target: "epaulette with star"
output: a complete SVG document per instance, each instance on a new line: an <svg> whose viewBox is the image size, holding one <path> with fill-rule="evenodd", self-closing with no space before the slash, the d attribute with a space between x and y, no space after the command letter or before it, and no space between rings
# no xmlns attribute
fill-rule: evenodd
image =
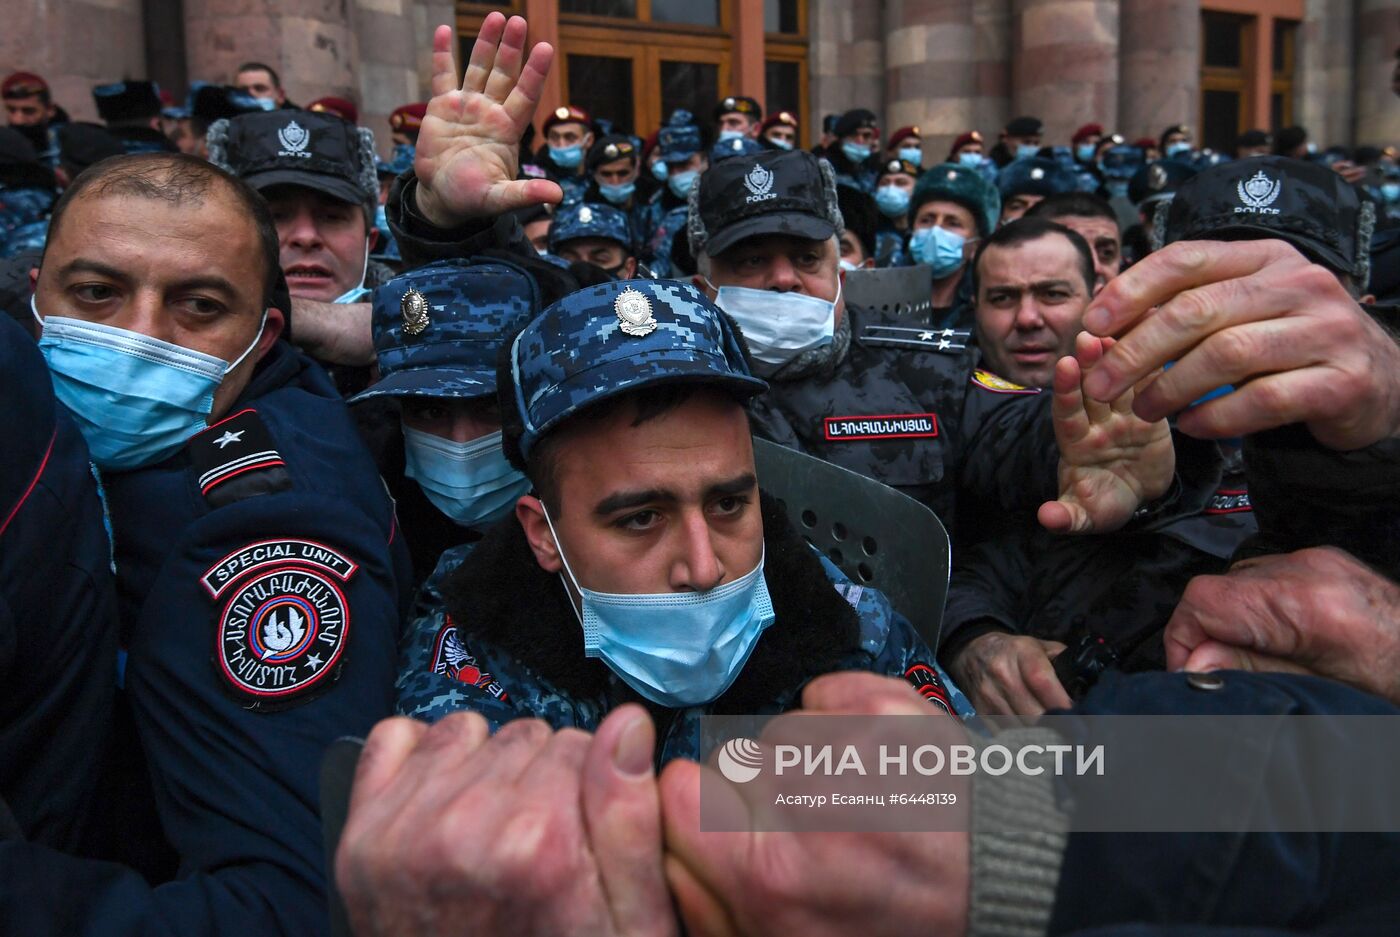
<svg viewBox="0 0 1400 937"><path fill-rule="evenodd" d="M951 354L956 354L965 350L971 340L971 332L966 330L921 328L881 325L868 325L861 329L861 341L869 345L907 348Z"/></svg>
<svg viewBox="0 0 1400 937"><path fill-rule="evenodd" d="M219 507L248 498L290 489L292 483L284 462L262 420L253 409L245 409L222 420L193 437L187 444L199 489L211 507Z"/></svg>

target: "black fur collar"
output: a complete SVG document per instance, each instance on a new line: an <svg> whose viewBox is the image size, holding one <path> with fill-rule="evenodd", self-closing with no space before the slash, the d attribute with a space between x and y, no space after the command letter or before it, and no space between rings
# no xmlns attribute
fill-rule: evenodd
<svg viewBox="0 0 1400 937"><path fill-rule="evenodd" d="M584 697L600 696L607 685L608 668L602 661L584 657L581 630L559 577L545 572L537 564L513 515L491 528L466 561L442 584L448 610L469 642L474 635L511 655L515 660L562 691ZM760 712L782 694L793 692L812 677L846 666L860 647L860 625L855 611L833 587L808 544L795 533L780 505L765 494L761 498L766 544L765 575L777 619L760 639L738 680L709 708L718 713Z"/></svg>

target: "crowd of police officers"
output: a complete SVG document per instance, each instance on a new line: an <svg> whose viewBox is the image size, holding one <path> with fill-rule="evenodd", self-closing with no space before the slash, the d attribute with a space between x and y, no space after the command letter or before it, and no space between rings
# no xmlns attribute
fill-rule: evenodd
<svg viewBox="0 0 1400 937"><path fill-rule="evenodd" d="M1400 329L1395 314L1400 175L1393 149L1316 150L1301 128L1242 134L1234 158L1196 148L1185 125L1134 143L1089 123L1059 146L1032 116L1010 121L992 145L970 130L936 163L913 126L886 134L868 109L827 117L817 147L792 115L729 95L706 116L678 110L646 140L570 106L535 113L553 49L526 46L524 20L490 15L459 78L448 27L434 35L432 98L394 111L388 161L347 99L289 103L274 68L250 61L227 84L196 83L182 107L144 80L95 87L100 125L69 120L39 75L19 71L0 84L9 122L0 137L0 391L10 415L0 465L0 798L0 932L22 934L315 934L337 927L367 934L897 933L1216 933L1380 933L1393 924L1400 843L1392 834L1295 834L1095 835L1075 833L1075 799L1045 784L974 788L961 833L722 835L699 830L700 718L720 713L903 713L979 725L979 717L1083 714L1395 714L1400 685ZM934 511L952 538L952 571L941 631L921 632L888 597L813 549L756 472L753 439L776 443L889 486ZM367 736L339 850L326 854L317 772L332 741ZM1298 797L1376 797L1379 778ZM1256 778L1221 775L1220 790L1249 800ZM1098 739L1131 752L1131 733Z"/></svg>

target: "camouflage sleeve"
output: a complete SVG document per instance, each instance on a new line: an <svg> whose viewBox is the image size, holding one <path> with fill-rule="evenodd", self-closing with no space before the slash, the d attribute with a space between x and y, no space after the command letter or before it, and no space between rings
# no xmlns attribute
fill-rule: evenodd
<svg viewBox="0 0 1400 937"><path fill-rule="evenodd" d="M396 708L399 714L434 722L453 712L474 711L485 717L492 732L520 715L506 690L489 669L486 652L478 647L469 648L456 623L442 606L418 616L409 625L400 654Z"/></svg>
<svg viewBox="0 0 1400 937"><path fill-rule="evenodd" d="M871 672L904 678L926 699L939 708L965 719L975 715L973 707L938 663L934 655L909 621L897 612L884 594L875 589L855 584L823 556L821 562L836 589L856 611L861 623L862 650L871 656Z"/></svg>

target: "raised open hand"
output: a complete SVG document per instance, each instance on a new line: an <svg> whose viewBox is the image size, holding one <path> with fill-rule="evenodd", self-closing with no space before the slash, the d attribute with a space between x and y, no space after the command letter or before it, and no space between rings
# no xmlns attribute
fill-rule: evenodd
<svg viewBox="0 0 1400 937"><path fill-rule="evenodd" d="M1061 456L1059 468L1059 499L1042 504L1037 515L1042 526L1059 533L1101 533L1118 529L1129 520L1139 506L1167 492L1175 472L1175 453L1167 420L1146 421L1133 412L1134 388L1126 389L1108 403L1102 403L1083 393L1082 386L1113 342L1082 333L1076 338L1076 356L1061 358L1054 374L1052 412Z"/></svg>
<svg viewBox="0 0 1400 937"><path fill-rule="evenodd" d="M526 20L493 12L484 20L459 89L452 46L456 38L452 27L438 26L433 39L432 94L417 142L414 170L419 182L416 192L416 209L433 224L450 230L470 219L490 217L528 205L560 202L563 192L555 182L537 179L517 180L519 142L532 119L555 51L548 43L536 44L525 59Z"/></svg>

